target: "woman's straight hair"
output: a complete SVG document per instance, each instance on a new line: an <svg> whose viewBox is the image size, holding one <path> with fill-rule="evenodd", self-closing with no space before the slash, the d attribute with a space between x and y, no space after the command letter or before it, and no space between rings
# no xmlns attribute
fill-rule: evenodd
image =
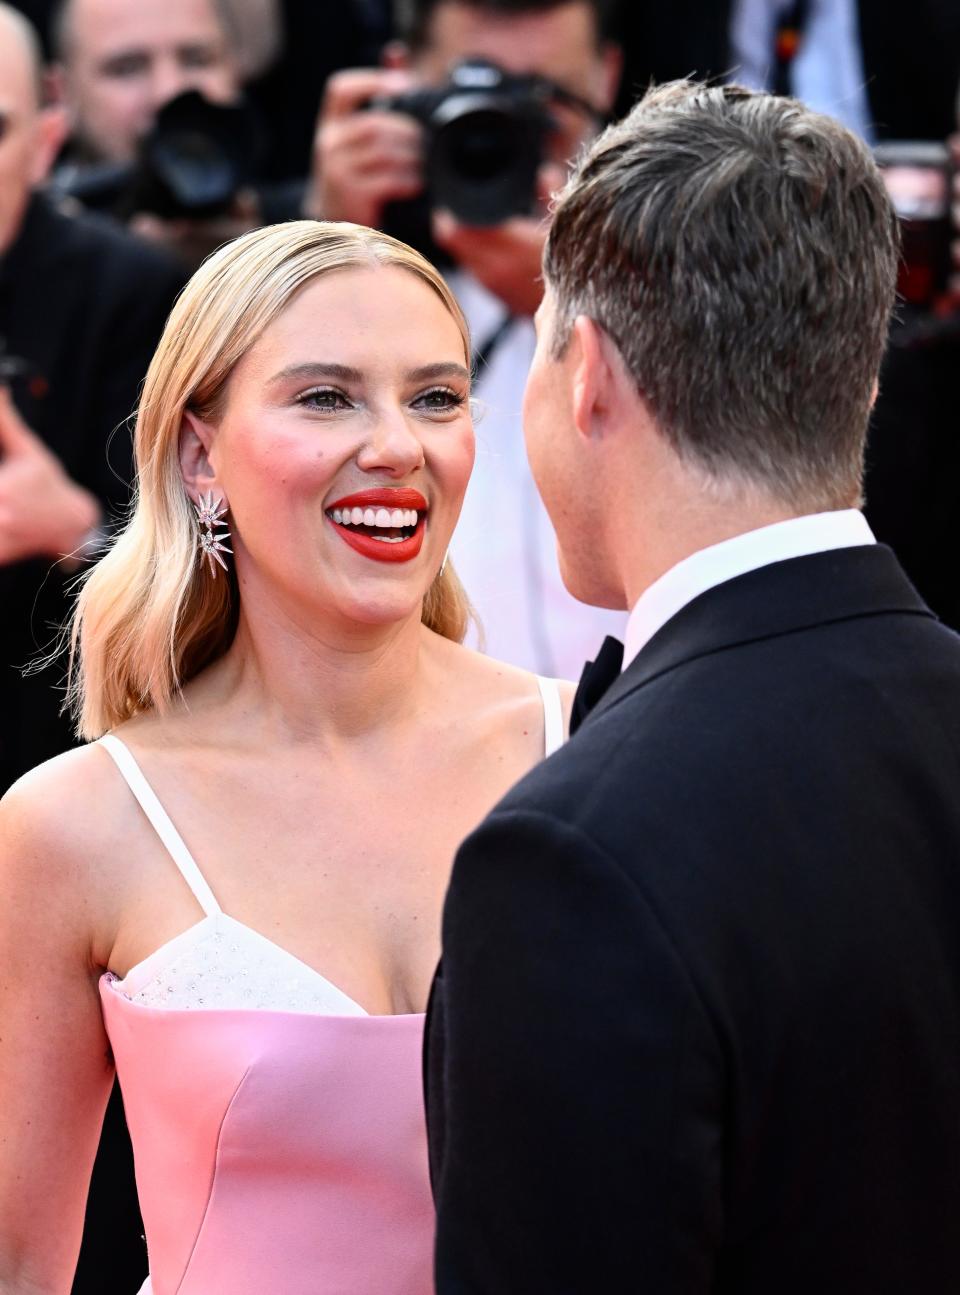
<svg viewBox="0 0 960 1295"><path fill-rule="evenodd" d="M235 576L215 578L198 559L196 517L180 474L179 439L185 410L215 422L225 403L226 384L234 367L302 287L317 277L346 268L384 266L402 268L416 275L437 294L459 327L469 368L470 343L466 322L446 283L429 262L408 246L380 232L350 224L302 220L258 229L219 249L195 273L176 302L147 373L137 414L134 442L136 481L130 522L83 582L70 630L68 701L80 736L90 741L139 712L167 710L186 682L227 650L236 630L239 596ZM426 593L422 614L424 625L449 639L462 641L471 612L461 585L449 561Z"/></svg>

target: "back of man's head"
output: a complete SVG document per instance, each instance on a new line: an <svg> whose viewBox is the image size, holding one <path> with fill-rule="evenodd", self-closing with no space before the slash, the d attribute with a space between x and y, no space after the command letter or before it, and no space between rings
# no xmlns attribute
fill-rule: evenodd
<svg viewBox="0 0 960 1295"><path fill-rule="evenodd" d="M868 148L837 122L790 100L729 87L674 83L652 89L623 121L610 128L592 144L557 204L545 256L545 274L554 297L554 351L563 354L576 316L588 315L612 338L657 424L681 458L719 483L753 487L801 512L849 506L859 500L864 438L894 297L898 243L896 221Z"/></svg>
<svg viewBox="0 0 960 1295"><path fill-rule="evenodd" d="M550 11L581 4L595 14L598 41L611 35L616 0L395 0L394 7L395 28L399 37L413 50L419 50L429 43L430 25L437 10L448 5L455 5L489 15L494 20Z"/></svg>

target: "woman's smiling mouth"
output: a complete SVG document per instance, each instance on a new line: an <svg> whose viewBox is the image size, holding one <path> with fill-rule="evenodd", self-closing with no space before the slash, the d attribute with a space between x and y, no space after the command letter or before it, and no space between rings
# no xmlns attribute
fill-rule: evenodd
<svg viewBox="0 0 960 1295"><path fill-rule="evenodd" d="M377 561L394 562L409 561L419 554L424 540L428 507L427 501L419 491L406 488L380 488L365 490L340 498L326 508L325 515L345 543L363 556Z"/></svg>

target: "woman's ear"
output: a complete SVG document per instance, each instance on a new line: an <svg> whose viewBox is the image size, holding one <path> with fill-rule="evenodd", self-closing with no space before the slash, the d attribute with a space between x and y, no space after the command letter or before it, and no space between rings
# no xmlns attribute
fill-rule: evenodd
<svg viewBox="0 0 960 1295"><path fill-rule="evenodd" d="M216 496L225 498L223 490L218 484L215 470L211 463L210 456L214 435L213 428L191 410L184 410L179 437L179 457L181 476L188 493L196 501L203 494L213 491Z"/></svg>

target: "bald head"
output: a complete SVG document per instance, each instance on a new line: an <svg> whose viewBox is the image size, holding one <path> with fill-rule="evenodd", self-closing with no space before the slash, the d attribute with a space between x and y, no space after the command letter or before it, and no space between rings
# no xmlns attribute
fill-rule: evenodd
<svg viewBox="0 0 960 1295"><path fill-rule="evenodd" d="M43 62L39 40L31 23L17 10L0 0L0 87L7 88L8 77L14 76L17 84L15 94L19 95L24 91L35 109L40 107L43 70Z"/></svg>
<svg viewBox="0 0 960 1295"><path fill-rule="evenodd" d="M39 43L32 27L19 12L0 0L0 256L18 237L31 189L44 179L64 137L64 115L56 109L43 107L41 103L42 61Z"/></svg>

